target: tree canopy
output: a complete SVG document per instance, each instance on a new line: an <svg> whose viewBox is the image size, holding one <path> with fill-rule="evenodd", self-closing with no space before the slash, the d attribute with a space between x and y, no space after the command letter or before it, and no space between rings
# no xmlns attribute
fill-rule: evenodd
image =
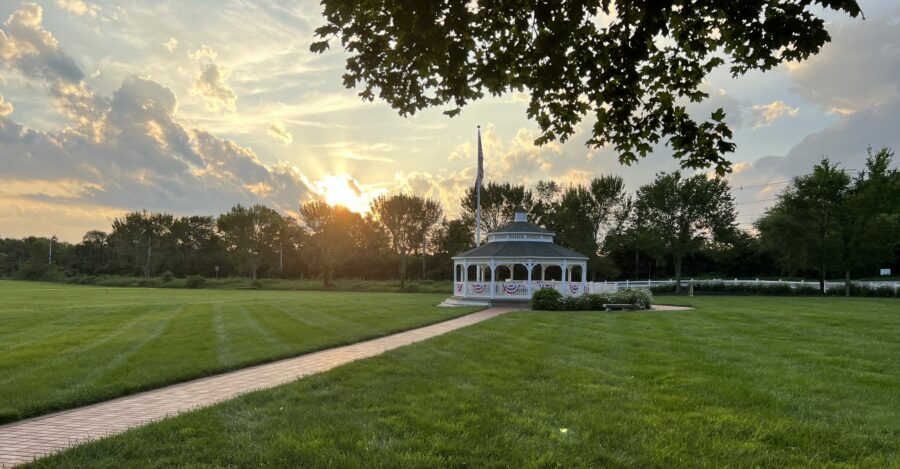
<svg viewBox="0 0 900 469"><path fill-rule="evenodd" d="M657 143L666 139L684 168L713 167L721 175L731 167L725 155L736 148L722 108L698 119L688 112L685 104L709 98L702 85L711 71L726 64L734 77L752 70L766 71L783 62L805 60L830 40L824 21L814 13L816 8L832 9L856 17L862 13L856 0L561 0L556 2L508 0L466 2L458 1L382 0L363 2L348 0L322 0L326 24L315 31L319 39L310 46L312 52L323 53L335 38L348 54L343 82L347 88L361 87L360 96L366 100L383 99L404 116L429 107L446 107L445 114L455 115L468 103L488 95L525 91L531 94L526 114L541 127L538 144L570 138L579 122L590 116L593 128L587 145L596 148L612 145L625 165L647 155Z"/></svg>
<svg viewBox="0 0 900 469"><path fill-rule="evenodd" d="M790 186L779 195L777 203L757 221L762 247L773 254L780 267L789 271L813 270L818 272L822 291L829 271L843 271L848 282L853 271L875 271L878 262L891 258L900 243L900 170L890 169L893 153L890 149L884 148L874 154L870 148L866 168L853 180L848 172L826 158L814 167L811 174L794 178Z"/></svg>
<svg viewBox="0 0 900 469"><path fill-rule="evenodd" d="M426 240L434 225L440 221L443 213L441 205L436 201L426 198L401 194L390 196L381 196L372 201L371 210L374 217L385 229L389 236L392 249L401 257L400 272L401 289L405 286L407 257L412 253L424 248Z"/></svg>
<svg viewBox="0 0 900 469"><path fill-rule="evenodd" d="M672 256L675 266L676 292L680 290L682 263L685 256L699 249L705 242L713 240L727 240L736 233L734 201L727 181L721 178L710 179L701 174L685 178L677 171L671 174L661 173L653 183L643 186L637 191L634 209L635 223L655 247L663 254Z"/></svg>

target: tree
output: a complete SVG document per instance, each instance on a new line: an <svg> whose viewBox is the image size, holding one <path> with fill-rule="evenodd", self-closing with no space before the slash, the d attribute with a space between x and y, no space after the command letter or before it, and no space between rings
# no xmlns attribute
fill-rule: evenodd
<svg viewBox="0 0 900 469"><path fill-rule="evenodd" d="M83 273L96 274L106 271L111 256L109 240L109 236L104 232L96 230L92 230L85 233L81 243L75 246L75 253L76 257L75 264L77 270Z"/></svg>
<svg viewBox="0 0 900 469"><path fill-rule="evenodd" d="M850 177L826 158L814 167L812 174L794 178L790 186L779 195L777 201L756 223L764 250L772 253L781 267L788 270L817 270L820 280L820 288L824 293L826 276L829 268L840 268L837 257L843 253L844 209L850 188Z"/></svg>
<svg viewBox="0 0 900 469"><path fill-rule="evenodd" d="M250 207L245 207L239 204L235 206L229 212L219 216L217 225L227 249L235 258L237 263L245 267L248 275L255 280L261 263L264 259L273 259L275 255L270 242L276 238L282 222L282 216L272 209L261 205L254 205Z"/></svg>
<svg viewBox="0 0 900 469"><path fill-rule="evenodd" d="M876 268L876 264L893 258L900 239L900 177L897 170L889 169L894 152L886 148L874 154L870 149L865 170L854 180L842 169L825 158L815 166L811 174L794 178L790 186L778 196L778 201L757 222L763 248L774 255L782 268L793 271L802 270L817 270L820 280L820 288L824 293L828 270L844 271L845 291L849 295L851 273L855 270Z"/></svg>
<svg viewBox="0 0 900 469"><path fill-rule="evenodd" d="M375 219L382 225L389 236L392 249L400 256L400 275L401 289L405 286L406 276L406 266L408 256L419 249L424 249L424 244L432 228L442 219L442 209L439 203L427 198L399 194L391 196L380 196L372 201L370 209Z"/></svg>
<svg viewBox="0 0 900 469"><path fill-rule="evenodd" d="M845 212L849 218L846 223L844 259L847 290L848 297L851 271L866 271L873 272L879 267L879 263L890 264L897 260L897 250L900 246L900 170L895 168L891 169L894 153L891 148L883 148L875 153L869 146L865 171L861 171L853 183Z"/></svg>
<svg viewBox="0 0 900 469"><path fill-rule="evenodd" d="M533 204L533 197L531 191L527 190L524 185L515 185L508 183L499 183L489 182L486 186L482 186L481 195L481 223L482 235L512 222L516 209L521 208L530 211ZM476 188L473 186L468 189L461 201L461 219L471 227L474 233L477 199Z"/></svg>
<svg viewBox="0 0 900 469"><path fill-rule="evenodd" d="M170 264L170 269L177 275L212 275L216 266L220 266L224 262L222 240L218 232L218 225L216 219L210 216L189 216L176 218L171 228L173 248L173 254Z"/></svg>
<svg viewBox="0 0 900 469"><path fill-rule="evenodd" d="M727 181L720 178L709 179L703 173L687 178L677 171L673 173L659 173L653 183L640 187L637 192L634 209L635 223L661 254L671 256L675 265L676 293L680 293L682 262L687 255L696 251L707 241L724 241L734 236L736 229L734 202Z"/></svg>
<svg viewBox="0 0 900 469"><path fill-rule="evenodd" d="M149 278L153 275L156 259L153 255L154 249L159 248L163 245L164 239L170 236L174 219L172 215L161 213L149 213L145 211L127 213L124 217L114 219L109 240L114 245L119 256L127 261L131 261L137 269L141 270L145 278ZM156 256L161 259L166 256Z"/></svg>
<svg viewBox="0 0 900 469"><path fill-rule="evenodd" d="M355 244L354 237L364 222L361 216L340 205L331 206L323 201L311 201L300 206L301 219L310 232L310 240L309 247L312 252L314 261L318 264L324 286L330 288L333 284L333 277L335 266L340 262L353 254Z"/></svg>
<svg viewBox="0 0 900 469"><path fill-rule="evenodd" d="M561 244L589 256L589 269L592 277L596 277L598 272L611 277L617 270L605 259L601 257L600 249L617 213L624 209L626 200L623 180L616 176L604 176L593 179L588 185L571 185L564 188L551 181L539 181L536 186L537 200L534 205L537 221L556 233L556 240Z"/></svg>
<svg viewBox="0 0 900 469"><path fill-rule="evenodd" d="M311 44L310 51L323 53L335 37L348 54L343 82L347 88L363 87L359 95L365 100L384 99L404 117L429 107L450 106L444 114L457 115L465 105L484 96L519 91L531 92L527 113L542 129L538 144L569 138L584 118L592 113L593 133L587 145L596 148L612 145L625 165L647 155L660 140L667 139L684 168L714 167L720 176L730 168L724 154L735 151L730 128L724 123L725 113L721 108L698 121L687 112L685 104L709 98L702 88L707 75L726 62L733 77L754 70L766 71L783 62L805 60L830 40L824 20L815 14L816 8L832 9L856 17L862 13L856 0L741 0L603 0L432 2L415 0L358 2L350 0L323 0L326 24L315 31L320 40Z"/></svg>

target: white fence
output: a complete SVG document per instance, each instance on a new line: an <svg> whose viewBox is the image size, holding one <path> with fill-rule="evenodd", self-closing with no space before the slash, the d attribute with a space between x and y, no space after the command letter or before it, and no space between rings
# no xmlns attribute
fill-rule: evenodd
<svg viewBox="0 0 900 469"><path fill-rule="evenodd" d="M819 281L811 281L803 280L795 281L773 280L747 279L681 279L682 287L687 288L691 283L733 285L786 285L792 288L819 288ZM615 285L616 289L629 288L648 288L656 286L675 285L675 279L667 280L640 280L634 281L630 280L601 283ZM900 288L900 281L859 281L851 280L851 284L871 288L887 287L896 289ZM845 289L845 281L825 281L825 290Z"/></svg>
<svg viewBox="0 0 900 469"><path fill-rule="evenodd" d="M532 281L530 291L534 292L542 288L552 288L567 296L575 296L587 294L615 292L627 288L647 288L659 286L674 285L675 279L667 280L631 280L607 282L588 282ZM472 298L507 299L530 299L528 281L499 281L494 283L488 282L456 282L454 286L454 296ZM682 287L687 289L691 283L734 285L786 285L792 288L819 288L819 281L796 281L748 279L682 279ZM871 288L886 287L900 290L900 281L851 281L851 283ZM845 284L843 281L829 281L825 283L826 290L843 289Z"/></svg>

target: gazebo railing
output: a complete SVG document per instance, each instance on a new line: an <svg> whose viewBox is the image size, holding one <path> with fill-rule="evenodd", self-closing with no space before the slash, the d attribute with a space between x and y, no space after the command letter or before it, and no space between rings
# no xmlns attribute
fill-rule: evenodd
<svg viewBox="0 0 900 469"><path fill-rule="evenodd" d="M553 288L565 296L576 296L585 294L615 292L619 289L615 283L581 282L544 281L536 280L531 282L531 289L529 293L528 282L524 280L517 281L498 281L493 284L493 291L491 282L455 282L454 289L454 295L458 297L481 298L499 299L510 298L530 299L530 294L542 288Z"/></svg>

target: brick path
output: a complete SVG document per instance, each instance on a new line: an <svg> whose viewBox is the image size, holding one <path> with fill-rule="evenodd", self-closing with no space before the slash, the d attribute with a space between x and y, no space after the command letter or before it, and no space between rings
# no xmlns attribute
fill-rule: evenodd
<svg viewBox="0 0 900 469"><path fill-rule="evenodd" d="M476 313L428 326L375 339L187 382L91 405L0 426L0 467L11 467L81 443L123 432L131 428L183 412L211 405L252 391L276 386L357 360L377 355L383 352L430 338L498 316L515 308L491 308Z"/></svg>

